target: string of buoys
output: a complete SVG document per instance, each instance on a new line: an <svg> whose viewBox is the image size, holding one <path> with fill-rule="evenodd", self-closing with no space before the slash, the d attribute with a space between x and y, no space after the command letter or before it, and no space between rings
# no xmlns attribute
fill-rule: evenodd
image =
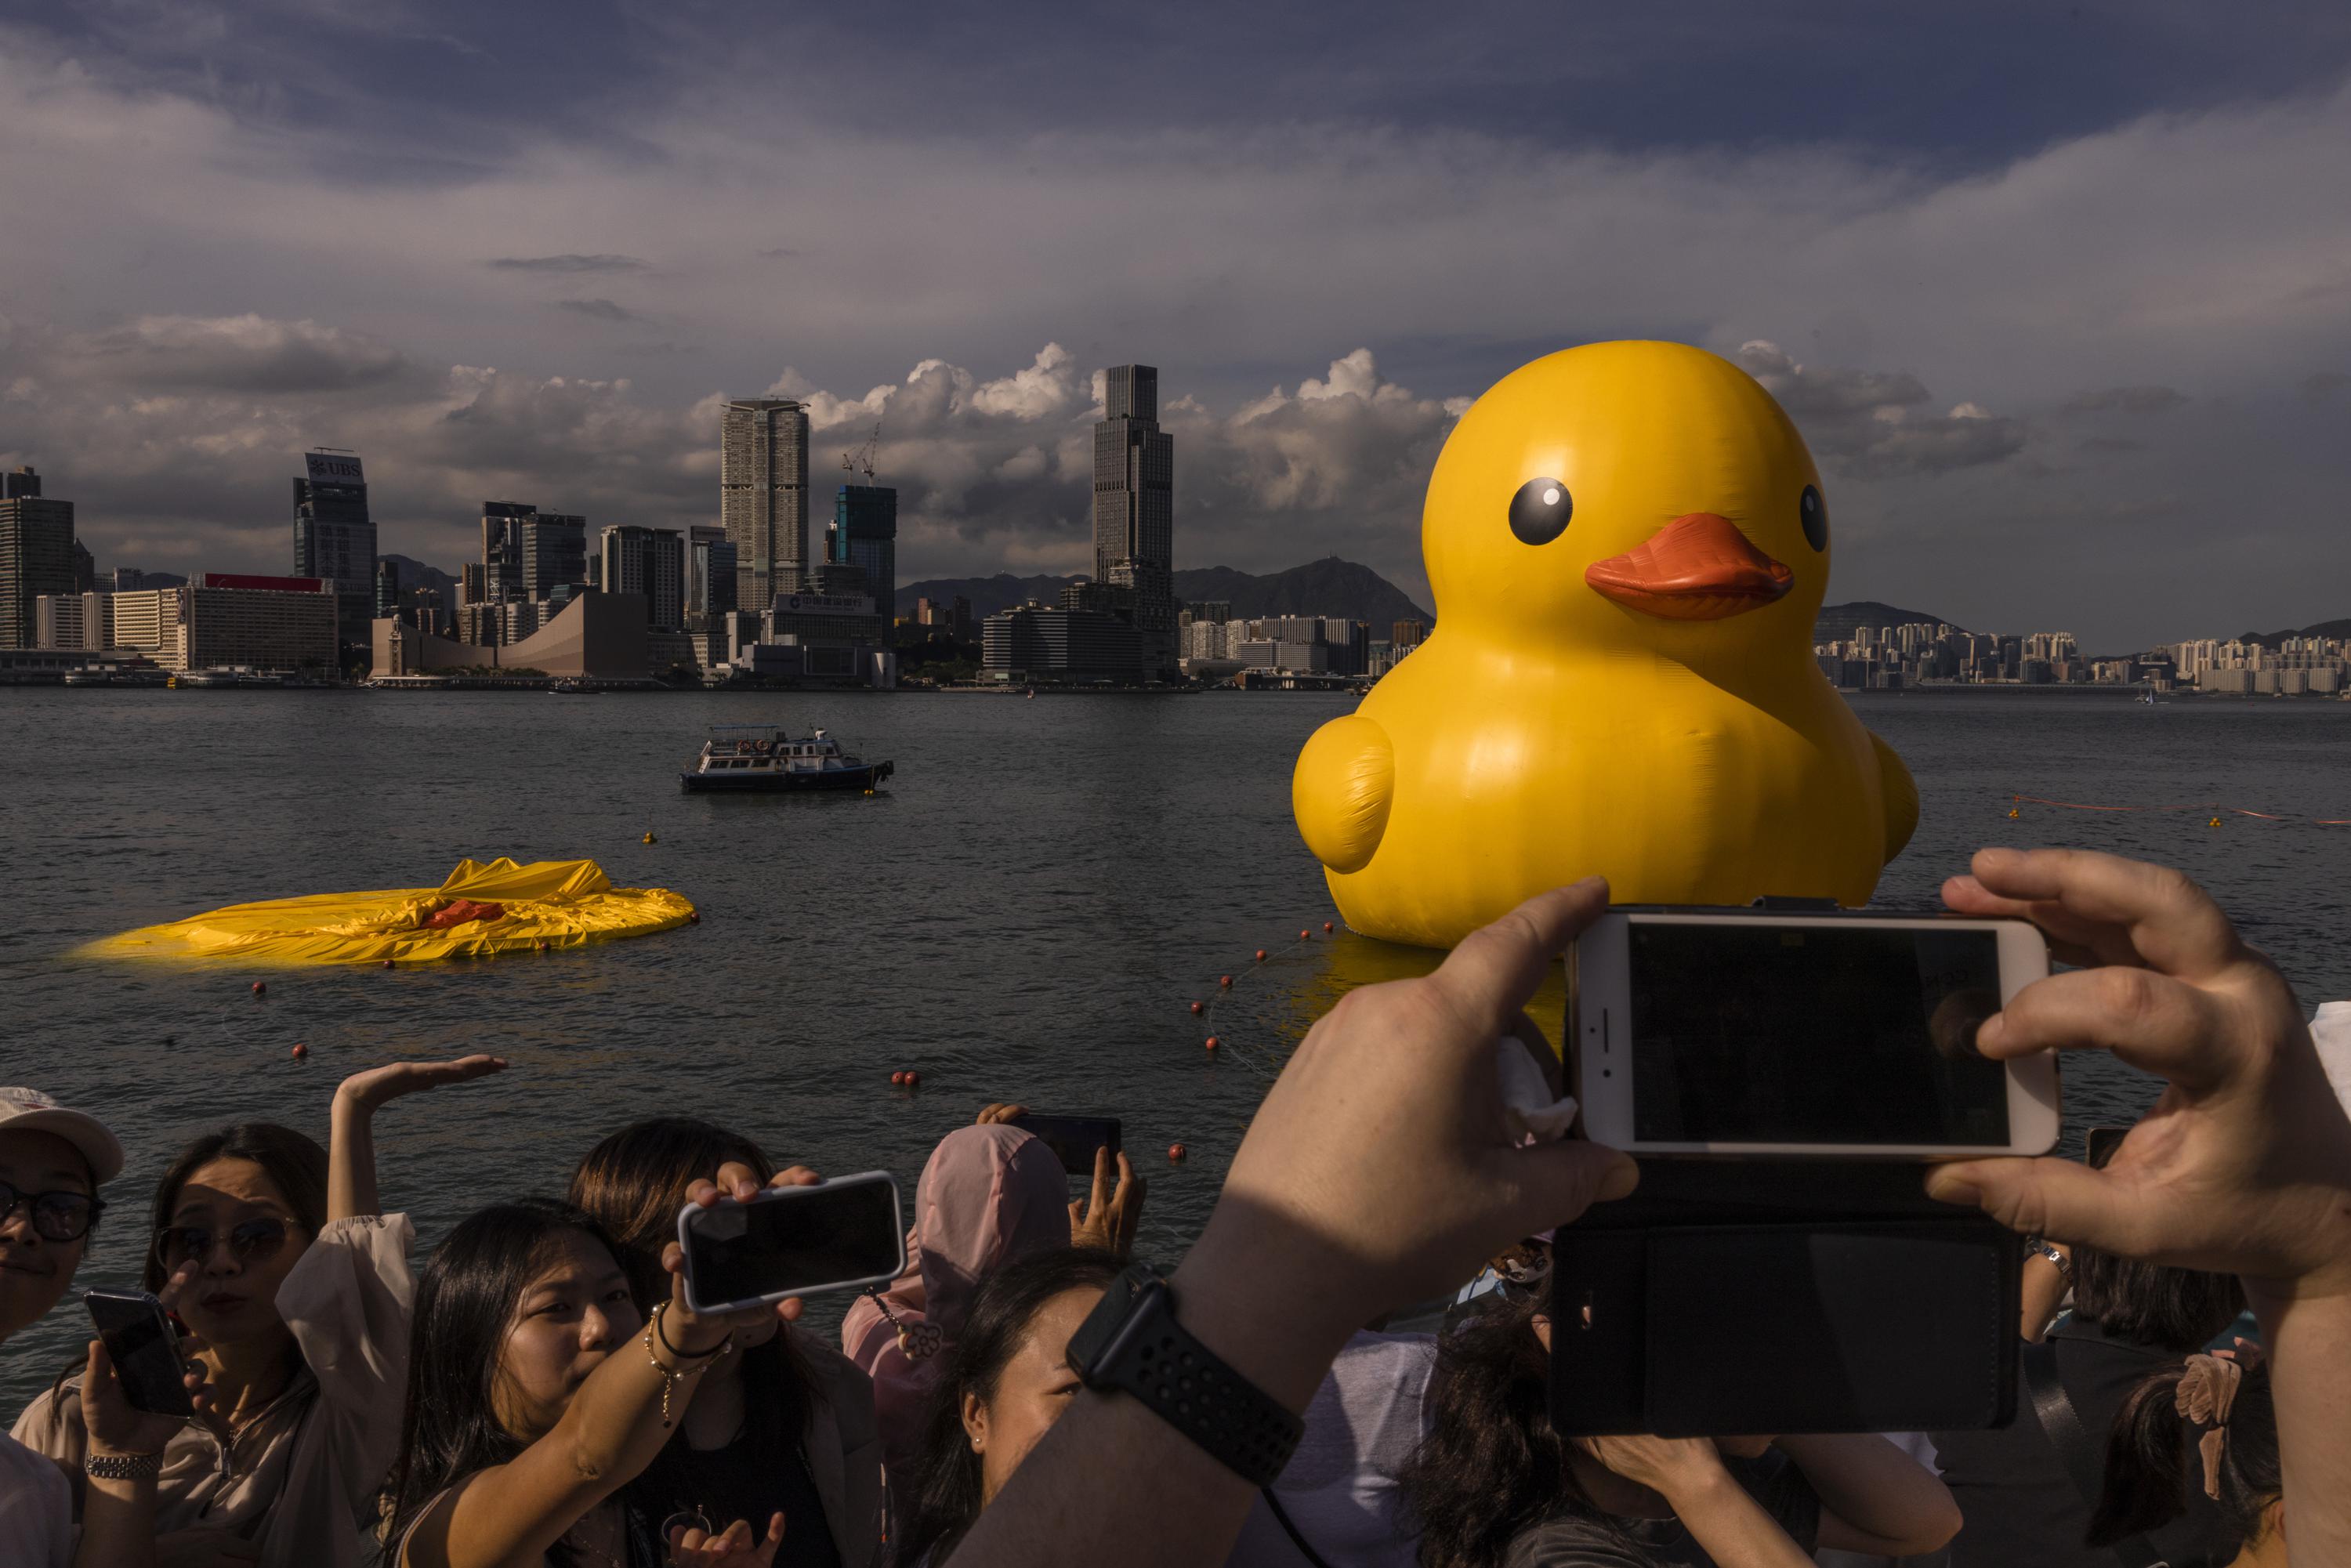
<svg viewBox="0 0 2351 1568"><path fill-rule="evenodd" d="M920 1082L920 1073L915 1070L900 1070L892 1071L890 1082L894 1086L912 1088L918 1086Z"/></svg>
<svg viewBox="0 0 2351 1568"><path fill-rule="evenodd" d="M1250 1054L1230 1047L1232 1043L1220 1033L1209 1033L1203 1040L1204 1051L1210 1058L1228 1056L1270 1082L1278 1075L1255 1061ZM1217 995L1207 1000L1191 1000L1187 1005L1191 1017L1207 1020L1215 1008L1231 998L1237 982L1233 974L1218 976ZM1300 929L1295 941L1281 950L1283 955L1312 941L1314 933L1310 925ZM1260 969L1279 955L1270 949L1260 947L1253 951L1253 967ZM1325 934L1335 932L1335 922L1325 921L1322 927Z"/></svg>
<svg viewBox="0 0 2351 1568"><path fill-rule="evenodd" d="M2029 803L2055 809L2105 813L2208 813L2208 828L2220 828L2226 814L2264 821L2319 826L2351 826L2351 818L2326 819L2301 814L2271 812L2211 801L2164 804L2104 804L2078 802L2011 792L2008 819L2021 819L2022 805Z"/></svg>

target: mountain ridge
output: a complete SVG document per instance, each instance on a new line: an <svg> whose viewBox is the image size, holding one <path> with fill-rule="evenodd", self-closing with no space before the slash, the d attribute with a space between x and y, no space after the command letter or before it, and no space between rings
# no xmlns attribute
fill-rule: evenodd
<svg viewBox="0 0 2351 1568"><path fill-rule="evenodd" d="M1331 556L1271 574L1251 574L1224 566L1181 570L1171 574L1176 598L1186 602L1227 601L1237 618L1309 613L1361 620L1369 623L1378 640L1396 620L1414 620L1433 623L1434 617L1395 585L1366 566ZM1057 602L1062 588L1085 579L1081 574L1019 577L1002 572L992 577L925 580L899 587L894 603L898 614L911 614L918 599L946 600L959 595L969 599L975 621L1033 599L1050 604Z"/></svg>

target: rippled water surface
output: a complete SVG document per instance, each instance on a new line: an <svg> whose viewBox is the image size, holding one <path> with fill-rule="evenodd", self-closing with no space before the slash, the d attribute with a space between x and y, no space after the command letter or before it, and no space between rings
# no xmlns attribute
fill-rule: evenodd
<svg viewBox="0 0 2351 1568"><path fill-rule="evenodd" d="M1152 1186L1141 1248L1171 1260L1196 1228L1271 1069L1340 990L1426 961L1343 933L1288 817L1289 768L1304 737L1350 701L1313 695L1020 698L995 695L612 696L122 691L0 688L1 836L17 901L0 946L0 1082L33 1083L107 1116L131 1155L114 1217L79 1283L116 1283L135 1273L146 1182L189 1134L236 1119L274 1118L324 1134L329 1097L341 1072L396 1058L495 1051L514 1062L506 1077L394 1104L379 1120L385 1202L410 1209L428 1243L481 1201L561 1186L571 1164L601 1133L644 1113L696 1113L743 1127L777 1155L836 1172L888 1167L911 1186L932 1144L992 1098L1074 1113L1118 1113ZM2188 701L2146 709L2110 696L1999 695L1857 698L1862 716L1908 759L1925 801L1920 834L1880 885L1881 903L1918 906L1980 842L2078 844L2173 862L2210 886L2312 1001L2351 994L2344 946L2351 830L2186 813L2007 812L2012 792L2106 805L2218 800L2274 812L2351 818L2351 704ZM433 967L272 970L263 1000L237 967L89 964L67 956L88 938L235 902L331 890L434 885L460 857L596 858L619 884L674 886L702 907L700 926L572 953ZM898 769L886 794L794 800L685 797L674 775L709 722L821 724ZM2068 1119L2074 1127L2132 1115L2152 1094L2135 1074L2093 1061L2070 1070ZM72 1313L7 1348L0 1401L10 1411L56 1368ZM1229 1048L1211 1061L1186 1006L1238 977L1214 1025ZM914 1092L887 1083L905 1065L924 1073ZM1161 1151L1180 1138L1192 1157L1172 1168Z"/></svg>

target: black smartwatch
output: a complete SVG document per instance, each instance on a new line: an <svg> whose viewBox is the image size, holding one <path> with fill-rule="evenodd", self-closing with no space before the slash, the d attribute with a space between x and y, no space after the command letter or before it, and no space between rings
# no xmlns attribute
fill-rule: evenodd
<svg viewBox="0 0 2351 1568"><path fill-rule="evenodd" d="M1280 1474L1302 1436L1303 1421L1231 1369L1176 1322L1174 1295L1168 1282L1150 1264L1138 1262L1124 1270L1068 1343L1067 1363L1088 1389L1130 1393L1253 1487L1266 1488Z"/></svg>

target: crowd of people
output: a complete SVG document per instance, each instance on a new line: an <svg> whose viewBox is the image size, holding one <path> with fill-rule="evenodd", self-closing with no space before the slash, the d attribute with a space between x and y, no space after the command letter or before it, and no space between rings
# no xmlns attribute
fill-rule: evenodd
<svg viewBox="0 0 2351 1568"><path fill-rule="evenodd" d="M1985 1054L2099 1048L2170 1081L2160 1103L2101 1167L2051 1159L1938 1166L1928 1190L2028 1233L2019 1419L2003 1429L1918 1435L1562 1436L1553 1419L1549 1234L1639 1180L1614 1150L1507 1133L1494 1054L1548 966L1606 901L1596 883L1544 896L1467 941L1432 976L1354 991L1313 1028L1252 1122L1207 1227L1172 1281L1181 1324L1304 1426L1285 1468L1260 1487L1133 1397L1088 1388L1071 1364L1072 1335L1124 1277L1146 1188L1124 1158L1102 1157L1084 1197L1013 1105L992 1104L941 1139L918 1180L904 1272L854 1301L834 1337L802 1326L802 1303L696 1312L675 1238L680 1209L820 1179L733 1129L678 1116L634 1122L583 1153L562 1197L515 1196L460 1220L412 1272L413 1228L377 1192L372 1124L387 1104L498 1073L496 1058L392 1064L347 1079L332 1099L326 1145L290 1127L252 1123L196 1134L152 1183L141 1275L179 1330L191 1417L134 1409L101 1339L26 1406L0 1447L0 1567L734 1568L1230 1563L1249 1568L1787 1568L1836 1552L1880 1562L2254 1568L2351 1561L2351 1131L2285 985L2185 878L2100 855L1988 852L1945 892L1955 909L2033 918L2074 968L2027 989L1979 1034ZM0 1088L0 1342L60 1307L102 1225L124 1158L99 1108ZM1476 1276L1484 1285L1416 1333L1388 1316ZM2052 1382L2081 1433L2045 1414Z"/></svg>

